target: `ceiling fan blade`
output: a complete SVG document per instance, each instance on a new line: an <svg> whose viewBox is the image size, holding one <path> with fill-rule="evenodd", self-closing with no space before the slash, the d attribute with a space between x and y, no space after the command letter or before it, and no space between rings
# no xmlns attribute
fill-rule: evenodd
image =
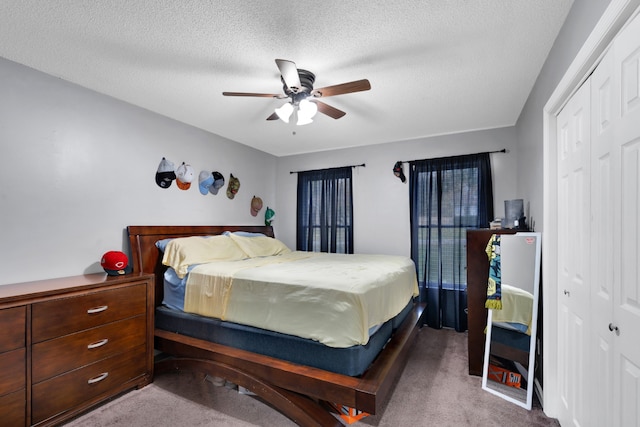
<svg viewBox="0 0 640 427"><path fill-rule="evenodd" d="M340 110L325 103L318 101L312 101L317 104L318 110L318 111L335 119L338 119L342 117L346 114L345 112Z"/></svg>
<svg viewBox="0 0 640 427"><path fill-rule="evenodd" d="M276 59L275 61L280 71L282 78L287 86L292 92L297 93L301 90L302 86L300 80L298 70L295 63L291 61L279 59Z"/></svg>
<svg viewBox="0 0 640 427"><path fill-rule="evenodd" d="M271 114L266 120L269 121L274 120L278 120L279 118L278 116L275 112Z"/></svg>
<svg viewBox="0 0 640 427"><path fill-rule="evenodd" d="M366 79L359 80L350 82L326 87L312 90L312 95L315 97L326 97L333 96L350 93L370 90L371 88L370 82Z"/></svg>
<svg viewBox="0 0 640 427"><path fill-rule="evenodd" d="M225 96L235 96L254 97L258 97L279 98L285 98L286 96L287 95L279 94L272 94L256 93L234 92L223 92L222 94Z"/></svg>

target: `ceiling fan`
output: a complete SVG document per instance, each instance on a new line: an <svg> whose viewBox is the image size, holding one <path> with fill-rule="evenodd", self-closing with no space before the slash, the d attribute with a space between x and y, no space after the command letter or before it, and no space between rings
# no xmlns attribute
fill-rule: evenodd
<svg viewBox="0 0 640 427"><path fill-rule="evenodd" d="M370 90L371 86L369 81L365 79L314 89L315 74L307 70L298 69L295 63L289 60L277 59L275 61L281 74L284 93L280 94L249 93L241 92L223 92L223 96L267 97L279 99L289 98L288 102L275 110L266 120L274 120L280 119L288 123L291 116L296 112L298 125L311 123L313 117L317 111L335 119L342 117L347 113L318 100L318 98L323 98L355 92Z"/></svg>

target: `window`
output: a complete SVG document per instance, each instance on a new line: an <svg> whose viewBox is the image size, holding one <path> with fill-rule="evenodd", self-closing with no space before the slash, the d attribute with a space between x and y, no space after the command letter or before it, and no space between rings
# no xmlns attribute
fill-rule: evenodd
<svg viewBox="0 0 640 427"><path fill-rule="evenodd" d="M466 330L466 317L464 313L466 306L466 230L487 226L493 215L493 201L489 153L410 162L410 190L411 254L416 265L422 301L427 301L427 323L434 327L448 326L461 330Z"/></svg>
<svg viewBox="0 0 640 427"><path fill-rule="evenodd" d="M337 168L303 172L298 172L297 209L297 250L308 251L340 253L353 253L353 225L352 190L352 167Z"/></svg>

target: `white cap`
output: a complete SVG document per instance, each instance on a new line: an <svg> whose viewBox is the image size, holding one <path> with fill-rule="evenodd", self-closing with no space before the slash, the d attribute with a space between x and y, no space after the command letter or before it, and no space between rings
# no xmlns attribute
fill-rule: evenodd
<svg viewBox="0 0 640 427"><path fill-rule="evenodd" d="M177 185L180 189L185 190L189 189L190 185L194 178L194 172L193 168L189 165L183 162L176 170Z"/></svg>

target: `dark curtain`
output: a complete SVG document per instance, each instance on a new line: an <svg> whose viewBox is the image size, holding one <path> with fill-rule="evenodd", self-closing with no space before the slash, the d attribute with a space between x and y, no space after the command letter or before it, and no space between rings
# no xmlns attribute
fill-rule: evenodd
<svg viewBox="0 0 640 427"><path fill-rule="evenodd" d="M353 224L352 189L352 167L346 167L302 172L298 172L297 203L297 250L306 251L341 253L353 254Z"/></svg>
<svg viewBox="0 0 640 427"><path fill-rule="evenodd" d="M410 192L411 255L416 265L420 292L420 300L427 303L426 313L427 325L434 328L451 327L461 332L467 329L466 302L466 229L487 228L493 217L493 196L490 157L488 153L414 161L410 163L409 188Z"/></svg>

